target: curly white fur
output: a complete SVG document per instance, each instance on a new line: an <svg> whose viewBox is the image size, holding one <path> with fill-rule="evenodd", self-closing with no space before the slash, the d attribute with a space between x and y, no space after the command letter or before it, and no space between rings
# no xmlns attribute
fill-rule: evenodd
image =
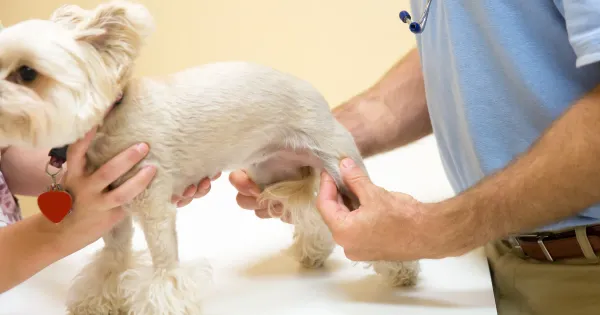
<svg viewBox="0 0 600 315"><path fill-rule="evenodd" d="M155 268L151 266L144 266L140 268L127 270L121 277L121 296L125 302L121 309L127 311L127 314L201 314L202 300L206 291L206 284L210 282L210 269L208 265L193 263L189 263L170 268ZM205 281L197 281L202 278Z"/></svg>
<svg viewBox="0 0 600 315"><path fill-rule="evenodd" d="M147 164L156 164L158 171L151 185L128 206L131 216L104 237L105 247L90 265L84 268L73 285L67 306L72 314L198 314L201 310L201 293L207 289L206 264L182 264L179 259L176 228L176 210L170 201L170 195L182 193L185 187L217 172L241 168L248 169L253 179L264 188L263 200L280 201L295 225L294 242L290 252L306 267L320 267L336 245L314 206L320 171L325 170L333 177L341 192L354 207L358 206L357 198L343 183L338 165L342 158L351 157L366 171L359 152L349 132L335 120L326 101L318 91L305 81L267 67L243 62L222 62L191 68L161 78L131 78L133 66L146 37L154 28L151 14L141 5L123 1L103 3L93 10L85 10L76 6L65 6L57 10L49 21L30 20L6 28L0 34L0 146L16 145L48 148L69 144L80 138L95 125L101 125L87 155L90 173L132 144L144 141L152 148L147 157L127 174L111 185L116 188ZM413 284L418 270L417 262L399 263L375 263L374 269L395 285ZM130 249L134 218L142 227L149 250L152 265L145 265ZM34 80L25 80L20 69L25 66L38 72ZM105 115L121 91L125 94L122 103Z"/></svg>
<svg viewBox="0 0 600 315"><path fill-rule="evenodd" d="M97 254L93 261L82 269L75 279L69 291L67 302L67 306L69 314L87 315L88 314L115 314L126 313L125 302L127 295L122 283L122 277L126 271L135 270L143 267L143 253L136 253L132 256L124 255L120 252L109 249L104 249Z"/></svg>
<svg viewBox="0 0 600 315"><path fill-rule="evenodd" d="M416 283L420 269L419 263L416 261L398 262L378 261L370 264L376 272L382 276L385 282L392 286L414 286Z"/></svg>

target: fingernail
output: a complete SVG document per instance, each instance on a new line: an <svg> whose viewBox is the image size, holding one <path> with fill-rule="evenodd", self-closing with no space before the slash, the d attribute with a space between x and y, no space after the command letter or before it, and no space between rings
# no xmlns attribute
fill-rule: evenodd
<svg viewBox="0 0 600 315"><path fill-rule="evenodd" d="M206 180L202 181L202 182L200 186L200 190L204 191L208 190L208 189L210 186L210 182L209 180Z"/></svg>
<svg viewBox="0 0 600 315"><path fill-rule="evenodd" d="M349 158L346 158L342 160L342 167L348 169L354 168L356 165L353 160Z"/></svg>
<svg viewBox="0 0 600 315"><path fill-rule="evenodd" d="M148 149L148 145L145 143L141 143L137 145L136 148L139 152L144 154L147 153Z"/></svg>
<svg viewBox="0 0 600 315"><path fill-rule="evenodd" d="M142 170L149 172L154 172L156 169L157 168L153 165L146 165L142 167Z"/></svg>

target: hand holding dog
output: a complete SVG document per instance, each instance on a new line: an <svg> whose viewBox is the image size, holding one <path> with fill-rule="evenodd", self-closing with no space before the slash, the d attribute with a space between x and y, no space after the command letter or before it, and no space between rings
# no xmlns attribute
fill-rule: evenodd
<svg viewBox="0 0 600 315"><path fill-rule="evenodd" d="M423 203L406 194L388 191L373 184L367 175L350 159L344 159L341 163L341 174L347 186L359 199L361 206L352 212L345 206L333 180L327 173L322 173L320 190L318 196L317 207L332 233L336 243L343 247L345 254L349 259L357 261L375 261L379 260L396 261L410 261L422 259L437 259L462 255L470 250L455 231L456 224L454 215L457 211L440 208L438 203Z"/></svg>
<svg viewBox="0 0 600 315"><path fill-rule="evenodd" d="M200 181L197 185L191 185L186 188L182 195L173 195L172 199L172 203L176 204L178 208L186 206L190 203L195 199L203 197L207 195L211 188L211 182L217 179L221 176L221 172L220 172L210 178L205 178Z"/></svg>
<svg viewBox="0 0 600 315"><path fill-rule="evenodd" d="M359 199L361 206L352 212L345 205L335 183L329 174L324 172L321 176L321 184L318 196L317 207L337 244L343 247L346 257L355 261L374 261L378 260L407 261L422 259L434 259L464 254L469 250L464 248L448 234L452 234L452 219L447 212L436 208L436 204L423 203L406 194L388 191L372 183L366 174L350 159L344 159L341 164L341 172L346 185ZM230 182L238 190L237 201L239 206L245 209L254 210L258 218L270 218L266 209L259 207L256 198L259 193L258 187L247 175L244 171L239 170L231 173ZM290 223L285 217L284 222Z"/></svg>
<svg viewBox="0 0 600 315"><path fill-rule="evenodd" d="M349 259L357 261L372 261L379 260L406 261L435 256L436 252L431 243L428 225L435 224L425 220L427 210L425 204L421 203L408 195L388 191L372 183L367 175L350 159L344 159L341 164L341 174L347 186L359 199L361 206L352 212L345 206L334 181L329 174L323 172L321 176L321 184L317 202L317 207L332 233L334 239L344 250L345 254Z"/></svg>
<svg viewBox="0 0 600 315"><path fill-rule="evenodd" d="M85 175L85 154L95 134L95 129L86 134L84 138L69 146L67 154L68 164L68 169L62 179L62 184L74 197L73 211L63 220L61 230L70 235L72 241L66 242L72 247L70 251L74 251L90 244L112 229L125 215L122 205L130 201L143 191L150 183L156 172L156 168L150 165L143 168L135 175L113 191L106 191L107 186L127 172L147 155L149 148L147 144L143 143L137 144L125 150L105 164L91 175ZM197 185L192 185L187 188L182 196L174 195L171 201L179 207L189 204L193 199L205 196L210 189L210 179L206 178ZM213 179L218 178L220 174L217 174Z"/></svg>
<svg viewBox="0 0 600 315"><path fill-rule="evenodd" d="M70 145L67 152L68 168L61 180L62 186L69 191L73 199L73 211L57 226L64 237L68 237L68 241L59 243L70 247L62 250L73 252L94 242L107 232L125 216L125 212L121 206L131 200L145 189L154 177L157 169L153 166L148 166L141 169L136 175L114 190L106 191L106 189L111 183L124 174L145 157L148 151L148 146L142 143L132 146L113 158L92 174L86 175L85 169L86 165L85 154L95 134L95 129L86 134L84 138Z"/></svg>
<svg viewBox="0 0 600 315"><path fill-rule="evenodd" d="M260 188L256 185L244 170L238 170L230 173L229 179L230 183L239 191L236 197L237 204L243 209L255 211L256 216L260 218L271 218L266 207L267 206L259 205L257 198L260 193ZM279 216L281 216L282 212L281 204L274 202L272 214ZM287 217L281 217L281 220L287 223L291 223Z"/></svg>

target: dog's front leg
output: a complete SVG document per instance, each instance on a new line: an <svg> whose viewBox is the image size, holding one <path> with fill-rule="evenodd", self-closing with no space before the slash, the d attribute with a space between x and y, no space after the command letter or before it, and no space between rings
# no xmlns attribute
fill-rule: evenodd
<svg viewBox="0 0 600 315"><path fill-rule="evenodd" d="M201 294L206 291L205 284L207 273L206 265L201 263L185 266L179 261L178 246L176 230L176 208L162 192L153 190L137 203L134 210L143 230L150 254L152 258L152 266L145 266L132 270L127 271L124 275L122 287L126 302L126 307L131 314L142 315L175 315L200 314Z"/></svg>
<svg viewBox="0 0 600 315"><path fill-rule="evenodd" d="M98 252L95 257L76 277L68 295L67 308L71 315L104 315L126 313L123 307L123 300L120 291L120 277L125 270L136 267L137 261L132 252L132 246L133 229L132 218L128 216L103 237L105 247Z"/></svg>

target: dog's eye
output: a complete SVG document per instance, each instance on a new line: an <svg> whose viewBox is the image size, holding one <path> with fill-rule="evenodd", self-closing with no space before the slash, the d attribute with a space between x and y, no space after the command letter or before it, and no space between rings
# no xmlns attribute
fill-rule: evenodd
<svg viewBox="0 0 600 315"><path fill-rule="evenodd" d="M37 76L37 71L27 66L22 66L18 70L20 78L25 82L31 82L35 80Z"/></svg>

